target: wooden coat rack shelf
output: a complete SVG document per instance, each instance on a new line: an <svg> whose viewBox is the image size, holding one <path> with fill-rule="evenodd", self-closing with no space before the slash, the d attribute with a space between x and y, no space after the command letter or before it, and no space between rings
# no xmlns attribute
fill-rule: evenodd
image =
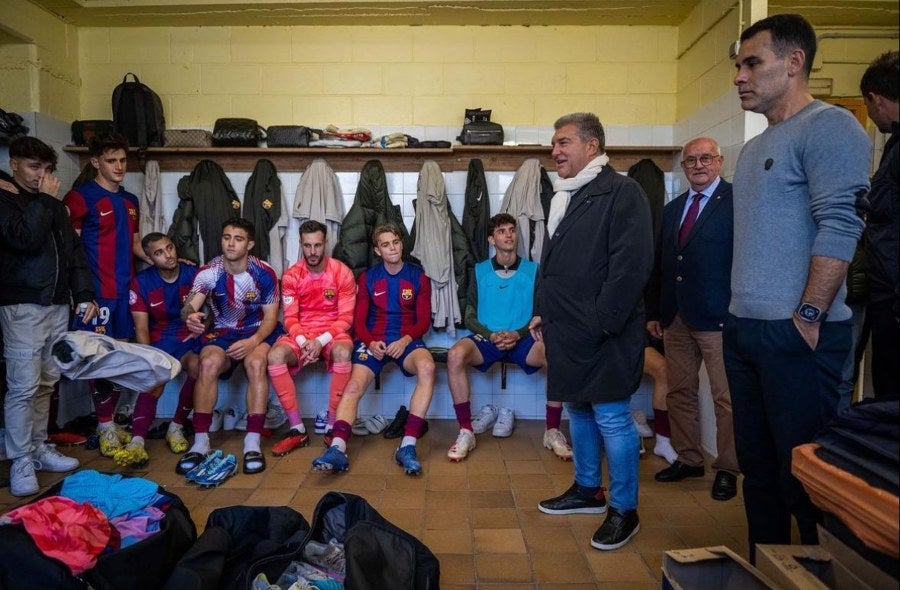
<svg viewBox="0 0 900 590"><path fill-rule="evenodd" d="M550 146L531 145L525 146L456 146L444 149L316 148L147 148L144 158L158 161L162 172L190 172L201 159L213 159L227 171L250 172L261 157L271 160L280 172L302 172L316 158L325 158L335 172L358 172L368 160L379 159L387 172L418 172L426 160L435 160L443 172L467 171L470 159L480 158L486 171L515 171L528 158L538 158L549 171L557 169L552 159ZM665 172L672 171L681 148L677 146L630 146L622 147L608 146L607 150L612 166L622 173L641 159L650 158ZM79 157L82 167L89 159L86 147L68 146L63 150ZM129 153L129 169L134 170L143 169L136 148Z"/></svg>

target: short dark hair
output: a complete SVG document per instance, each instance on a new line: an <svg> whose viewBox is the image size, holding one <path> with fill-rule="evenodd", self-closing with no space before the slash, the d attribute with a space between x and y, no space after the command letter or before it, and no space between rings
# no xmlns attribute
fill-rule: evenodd
<svg viewBox="0 0 900 590"><path fill-rule="evenodd" d="M384 223L376 226L372 232L371 237L372 244L377 247L377 237L383 233L392 233L398 237L403 237L398 227L393 223Z"/></svg>
<svg viewBox="0 0 900 590"><path fill-rule="evenodd" d="M160 240L165 239L171 240L167 235L160 232L152 232L147 234L142 238L141 243L142 248L144 252L149 254L149 248L151 244Z"/></svg>
<svg viewBox="0 0 900 590"><path fill-rule="evenodd" d="M9 146L9 157L12 159L27 159L36 160L43 163L51 163L54 169L58 161L57 155L54 149L42 141L34 137L27 136L14 139Z"/></svg>
<svg viewBox="0 0 900 590"><path fill-rule="evenodd" d="M250 241L255 241L255 227L253 223L246 218L234 217L223 222L221 227L223 231L228 227L232 227L244 230L247 234Z"/></svg>
<svg viewBox="0 0 900 590"><path fill-rule="evenodd" d="M599 151L601 154L605 152L605 133L602 125L598 118L595 114L587 112L579 112L561 116L554 124L554 129L557 130L568 125L575 125L578 130L578 134L582 141L588 142L592 139L598 139L599 143Z"/></svg>
<svg viewBox="0 0 900 590"><path fill-rule="evenodd" d="M860 80L860 88L863 96L874 93L896 103L900 97L900 51L891 51L883 54L874 60L868 67Z"/></svg>
<svg viewBox="0 0 900 590"><path fill-rule="evenodd" d="M98 158L108 151L124 150L128 152L128 141L122 134L116 133L111 133L107 134L102 134L91 137L88 143L89 156Z"/></svg>
<svg viewBox="0 0 900 590"><path fill-rule="evenodd" d="M517 226L515 218L511 215L507 213L498 213L489 219L487 226L487 234L492 235L495 229L503 225L513 224L513 226Z"/></svg>
<svg viewBox="0 0 900 590"><path fill-rule="evenodd" d="M306 234L310 234L318 232L322 233L324 237L327 237L327 227L319 221L309 219L300 225L299 232L300 235Z"/></svg>
<svg viewBox="0 0 900 590"><path fill-rule="evenodd" d="M772 47L773 52L780 58L786 56L788 52L798 48L804 51L806 60L804 64L804 69L807 80L809 77L817 49L817 44L815 32L811 24L802 16L798 14L776 14L758 21L745 30L740 37L741 43L764 31L768 31L771 35Z"/></svg>

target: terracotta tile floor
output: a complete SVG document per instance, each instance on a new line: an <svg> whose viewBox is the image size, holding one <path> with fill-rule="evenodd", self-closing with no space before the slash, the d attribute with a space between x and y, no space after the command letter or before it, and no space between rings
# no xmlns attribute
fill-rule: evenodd
<svg viewBox="0 0 900 590"><path fill-rule="evenodd" d="M668 484L655 483L652 475L666 464L649 451L640 461L640 533L619 551L603 552L590 548L589 539L604 517L595 515L550 516L537 511L537 502L566 490L573 480L571 463L561 462L541 445L543 421L519 421L513 437L496 440L489 433L478 437L478 446L463 463L449 463L445 454L457 431L455 420L431 420L431 431L419 442L419 456L425 472L417 478L404 475L391 458L397 441L384 440L381 436L355 437L350 442L351 471L343 475L312 473L309 462L322 451L321 438L314 435L311 446L277 459L267 453L268 471L254 476L239 474L217 489L203 490L189 486L173 471L177 460L161 440L149 441L150 467L128 472L152 479L182 497L201 531L211 510L227 505L289 505L310 519L317 502L327 490L347 491L363 496L389 520L422 539L441 560L441 589L637 589L660 588L662 553L665 549L724 544L747 557L746 527L741 496L725 503L711 500L709 493L713 475L708 469L706 477ZM111 460L99 456L97 450L66 449L87 467L103 471L119 471ZM213 433L213 444L240 455L243 432ZM22 502L4 489L0 491L0 513ZM39 477L43 487L57 481L60 475L42 473ZM263 439L267 451L274 439Z"/></svg>

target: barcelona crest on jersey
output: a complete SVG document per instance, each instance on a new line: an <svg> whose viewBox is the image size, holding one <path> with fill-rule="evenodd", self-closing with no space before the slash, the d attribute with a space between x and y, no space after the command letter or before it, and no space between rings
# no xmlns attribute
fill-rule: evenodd
<svg viewBox="0 0 900 590"><path fill-rule="evenodd" d="M403 288L401 291L401 298L404 300L411 300L413 297L413 289L411 288Z"/></svg>

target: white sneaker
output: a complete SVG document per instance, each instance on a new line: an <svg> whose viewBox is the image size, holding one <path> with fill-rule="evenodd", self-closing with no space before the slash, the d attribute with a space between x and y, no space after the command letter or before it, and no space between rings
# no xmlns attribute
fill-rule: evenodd
<svg viewBox="0 0 900 590"><path fill-rule="evenodd" d="M485 432L494 425L497 420L499 412L497 407L488 403L480 409L476 416L471 419L474 434L481 434Z"/></svg>
<svg viewBox="0 0 900 590"><path fill-rule="evenodd" d="M43 443L32 453L32 457L39 465L38 470L43 471L60 473L71 471L78 468L80 464L79 460L73 457L69 457L62 454L51 444Z"/></svg>
<svg viewBox="0 0 900 590"><path fill-rule="evenodd" d="M316 414L314 421L314 433L320 435L325 434L327 429L328 414L328 410L322 410Z"/></svg>
<svg viewBox="0 0 900 590"><path fill-rule="evenodd" d="M216 432L222 429L223 425L223 413L217 409L213 411L211 423L209 428L209 432Z"/></svg>
<svg viewBox="0 0 900 590"><path fill-rule="evenodd" d="M366 436L370 434L368 428L367 428L363 419L358 416L354 421L351 427L352 434L355 436Z"/></svg>
<svg viewBox="0 0 900 590"><path fill-rule="evenodd" d="M230 431L235 429L240 418L240 413L236 408L232 407L226 409L223 416L223 426L224 430Z"/></svg>
<svg viewBox="0 0 900 590"><path fill-rule="evenodd" d="M247 431L247 426L248 414L244 413L240 413L236 424L235 425L235 429L241 431Z"/></svg>
<svg viewBox="0 0 900 590"><path fill-rule="evenodd" d="M638 434L643 438L651 438L655 435L652 429L648 424L646 414L640 410L632 410L632 415Z"/></svg>
<svg viewBox="0 0 900 590"><path fill-rule="evenodd" d="M287 421L287 417L281 405L270 403L267 409L266 416L264 424L264 428L270 430L276 430Z"/></svg>
<svg viewBox="0 0 900 590"><path fill-rule="evenodd" d="M466 429L460 429L458 436L455 442L448 451L447 456L450 461L454 462L458 462L466 458L469 452L476 447L476 442L475 435L470 431Z"/></svg>
<svg viewBox="0 0 900 590"><path fill-rule="evenodd" d="M543 438L543 446L547 449L553 451L555 455L564 461L572 461L572 450L564 434L558 428L546 429Z"/></svg>
<svg viewBox="0 0 900 590"><path fill-rule="evenodd" d="M503 438L511 436L512 433L515 427L515 421L513 409L508 408L500 408L499 410L498 417L493 427L492 433L494 437L499 437Z"/></svg>
<svg viewBox="0 0 900 590"><path fill-rule="evenodd" d="M37 493L40 489L37 477L35 471L35 463L30 455L26 455L13 460L10 470L10 493L14 496L28 496Z"/></svg>

